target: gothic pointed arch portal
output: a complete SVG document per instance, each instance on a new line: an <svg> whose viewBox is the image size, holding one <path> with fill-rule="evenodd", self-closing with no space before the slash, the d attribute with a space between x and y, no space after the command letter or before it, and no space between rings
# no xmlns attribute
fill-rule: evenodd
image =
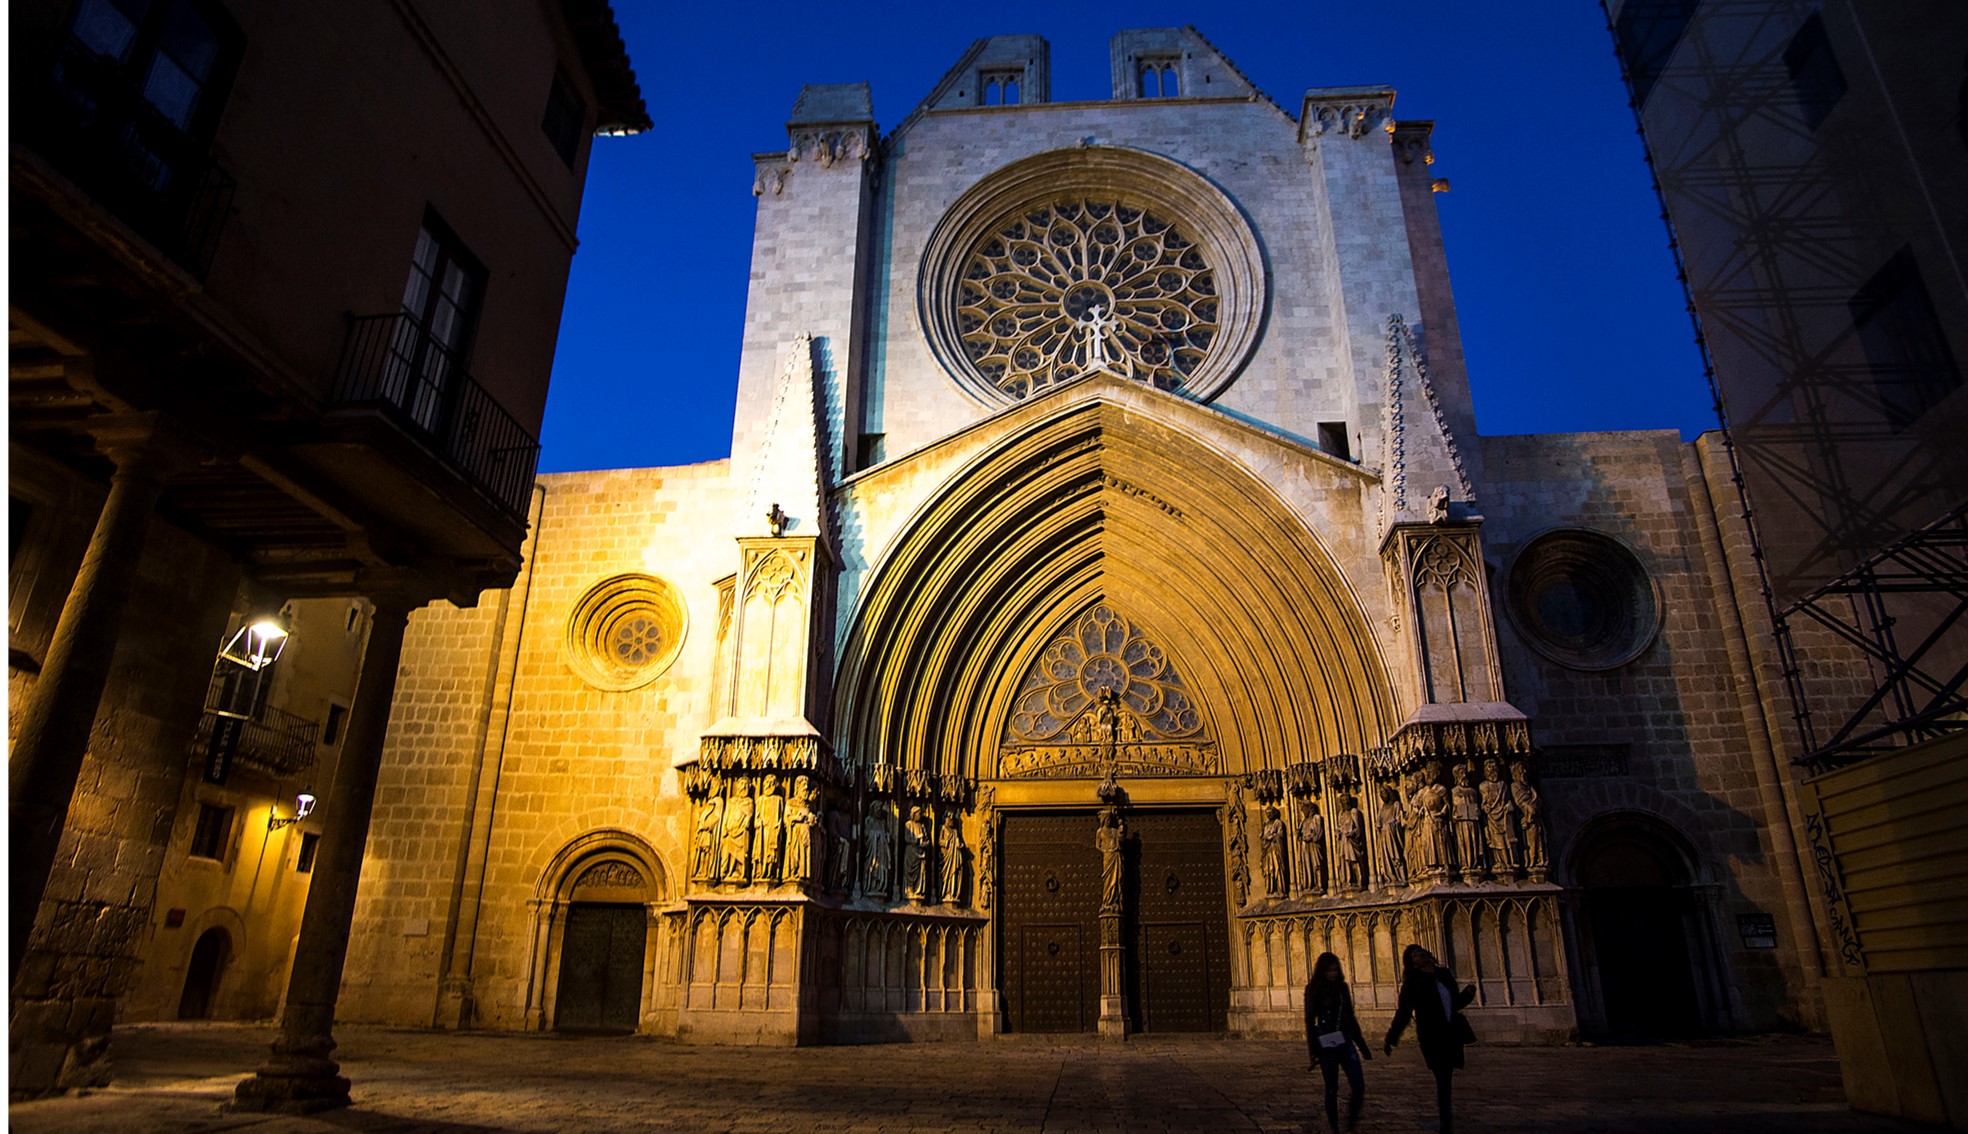
<svg viewBox="0 0 1968 1134"><path fill-rule="evenodd" d="M1153 392L1094 393L1062 391L1059 408L1010 436L955 477L898 538L868 585L847 633L835 690L836 736L844 759L867 772L875 788L961 800L977 782L1005 778L1000 749L1016 750L1019 724L1036 665L1073 622L1101 608L1136 627L1174 668L1182 696L1207 725L1208 758L1187 774L1233 776L1362 752L1386 742L1394 717L1391 684L1365 616L1342 571L1300 517L1244 466L1197 440L1183 418L1208 412ZM1194 735L1177 739L1203 753Z"/></svg>

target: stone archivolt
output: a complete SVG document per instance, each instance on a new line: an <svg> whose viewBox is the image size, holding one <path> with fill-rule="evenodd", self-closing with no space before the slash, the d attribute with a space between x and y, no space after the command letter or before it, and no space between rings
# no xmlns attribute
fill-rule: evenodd
<svg viewBox="0 0 1968 1134"><path fill-rule="evenodd" d="M1097 607L1137 613L1157 628L1153 644L1161 656L1184 659L1178 683L1140 684L1141 705L1155 715L1178 688L1188 705L1237 705L1240 711L1212 724L1213 749L1181 749L1202 737L1178 712L1139 744L1164 749L1163 759L1209 775L1283 764L1306 754L1364 750L1391 732L1391 684L1364 616L1336 564L1296 514L1244 467L1202 448L1171 452L1138 404L1123 410L1095 392L1009 437L923 508L872 578L852 619L835 688L836 734L848 763L890 763L903 781L918 768L943 782L991 777L1007 738L1068 737L1081 706L1062 676L1072 658L1056 653L1062 675L1028 684L1063 628ZM1063 752L1010 766L1023 775L1049 759L1063 776L1088 765ZM1155 499L1110 487L1114 480L1153 488ZM1177 400L1150 394L1172 412L1199 412ZM1135 639L1134 629L1114 624L1123 642ZM1050 713L1020 711L1052 702ZM1180 510L1177 520L1157 500Z"/></svg>

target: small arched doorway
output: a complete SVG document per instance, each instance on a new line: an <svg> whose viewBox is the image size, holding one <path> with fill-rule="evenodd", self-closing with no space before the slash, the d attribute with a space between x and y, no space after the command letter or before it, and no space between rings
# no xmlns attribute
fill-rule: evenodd
<svg viewBox="0 0 1968 1134"><path fill-rule="evenodd" d="M210 1017L214 1001L232 951L231 937L223 928L211 927L199 936L191 952L177 1014L179 1019L205 1019Z"/></svg>
<svg viewBox="0 0 1968 1134"><path fill-rule="evenodd" d="M542 879L549 910L545 958L551 959L541 987L552 990L551 1001L541 1005L537 1018L555 1030L571 1032L632 1033L640 1027L650 960L649 912L664 890L661 869L644 841L620 831L596 831L563 849Z"/></svg>
<svg viewBox="0 0 1968 1134"><path fill-rule="evenodd" d="M1603 818L1582 834L1573 857L1573 875L1582 892L1580 911L1603 1008L1602 1029L1607 1038L1642 1042L1681 1038L1705 1031L1696 975L1706 951L1691 859L1678 834L1657 820L1633 813Z"/></svg>

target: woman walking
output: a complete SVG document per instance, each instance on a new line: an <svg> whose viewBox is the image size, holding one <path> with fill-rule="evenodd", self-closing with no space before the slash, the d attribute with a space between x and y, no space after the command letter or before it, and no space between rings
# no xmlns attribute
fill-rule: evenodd
<svg viewBox="0 0 1968 1134"><path fill-rule="evenodd" d="M1385 1040L1384 1051L1390 1055L1411 1017L1415 1022L1418 1041L1425 1063L1436 1078L1439 1131L1448 1134L1452 1131L1451 1080L1454 1071L1464 1066L1464 1046L1476 1037L1460 1010L1473 1000L1476 991L1472 984L1457 991L1453 975L1438 963L1435 957L1419 944L1411 944L1403 951L1403 977L1396 1014Z"/></svg>
<svg viewBox="0 0 1968 1134"><path fill-rule="evenodd" d="M1307 1040L1312 1064L1323 1071L1326 1113L1332 1130L1339 1131L1338 1102L1338 1074L1343 1067L1350 1087L1347 1128L1356 1126L1364 1096L1361 1058L1372 1058L1354 1013L1352 999L1337 955L1327 951L1318 957L1304 995Z"/></svg>

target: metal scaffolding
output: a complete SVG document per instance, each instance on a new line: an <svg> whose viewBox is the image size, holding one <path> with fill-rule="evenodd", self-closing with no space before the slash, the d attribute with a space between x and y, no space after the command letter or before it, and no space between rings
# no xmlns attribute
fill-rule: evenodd
<svg viewBox="0 0 1968 1134"><path fill-rule="evenodd" d="M1906 18L1878 9L1783 0L1602 0L1647 155L1740 496L1806 763L1824 768L1968 725L1968 402L1941 315L1968 310L1953 221L1934 202L1924 146L1960 143L1915 121L1937 108L1910 104L1874 56L1867 24ZM1803 626L1819 627L1871 665L1872 691L1849 699L1818 692L1797 647ZM1945 55L1949 28L1922 27Z"/></svg>

